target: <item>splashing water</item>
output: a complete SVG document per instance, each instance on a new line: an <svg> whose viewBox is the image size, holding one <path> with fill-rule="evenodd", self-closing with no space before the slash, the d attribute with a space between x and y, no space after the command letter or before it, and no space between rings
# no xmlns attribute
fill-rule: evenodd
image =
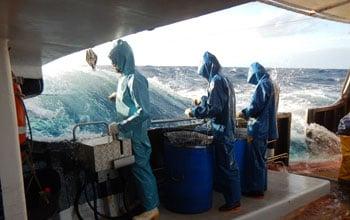
<svg viewBox="0 0 350 220"><path fill-rule="evenodd" d="M110 93L114 92L117 81L117 75L111 67L98 66L96 71L83 67L67 69L62 68L58 69L44 70L44 82L45 86L43 94L34 98L25 100L33 130L33 135L36 140L54 141L67 139L71 139L73 126L77 123L93 121L103 121L110 122L115 120L115 105L106 98ZM305 118L306 108L328 105L336 101L339 96L342 83L346 75L346 70L293 69L275 69L268 70L280 85L280 93L279 112L292 112L291 149L291 159L307 157L315 150L309 148L305 141ZM163 119L184 118L183 110L191 105L191 99L200 97L206 94L207 81L196 73L196 67L161 67L146 66L138 68L141 73L145 75L149 82L152 119ZM234 85L237 99L237 111L242 109L248 104L255 87L246 83L247 68L235 68L234 72L229 68L223 68L223 74L227 76ZM81 130L80 136L104 133L104 128L89 127Z"/></svg>
<svg viewBox="0 0 350 220"><path fill-rule="evenodd" d="M340 141L339 137L335 135L335 134L324 127L315 123L311 123L310 125L307 125L306 130L306 142L309 156L312 158L312 157L316 157L319 159L325 159L329 160L331 156L335 157L340 155Z"/></svg>

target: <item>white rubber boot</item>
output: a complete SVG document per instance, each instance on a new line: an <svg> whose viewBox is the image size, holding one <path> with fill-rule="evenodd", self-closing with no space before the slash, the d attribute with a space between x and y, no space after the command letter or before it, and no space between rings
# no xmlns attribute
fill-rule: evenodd
<svg viewBox="0 0 350 220"><path fill-rule="evenodd" d="M154 209L144 212L141 214L137 216L135 216L134 215L133 220L158 220L159 218L160 213L159 212L158 208L154 208Z"/></svg>

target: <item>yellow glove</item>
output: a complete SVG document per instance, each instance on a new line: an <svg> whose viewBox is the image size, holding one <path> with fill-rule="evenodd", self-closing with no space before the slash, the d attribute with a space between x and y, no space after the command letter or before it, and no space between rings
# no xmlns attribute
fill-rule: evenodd
<svg viewBox="0 0 350 220"><path fill-rule="evenodd" d="M194 100L193 98L192 104L196 106L200 105L201 103L201 99L195 98Z"/></svg>
<svg viewBox="0 0 350 220"><path fill-rule="evenodd" d="M236 115L237 118L245 118L243 112L238 112Z"/></svg>
<svg viewBox="0 0 350 220"><path fill-rule="evenodd" d="M184 114L188 117L194 117L194 114L193 116L191 108L187 108L184 113L186 113Z"/></svg>
<svg viewBox="0 0 350 220"><path fill-rule="evenodd" d="M248 144L252 144L253 142L253 137L248 135L247 138L247 142Z"/></svg>

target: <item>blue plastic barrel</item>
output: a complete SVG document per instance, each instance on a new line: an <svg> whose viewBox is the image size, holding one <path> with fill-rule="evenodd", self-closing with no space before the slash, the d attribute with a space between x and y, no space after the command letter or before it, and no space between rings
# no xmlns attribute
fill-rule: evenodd
<svg viewBox="0 0 350 220"><path fill-rule="evenodd" d="M212 207L213 173L213 151L211 147L207 146L193 146L179 147L165 141L164 150L165 167L168 177L164 187L165 191L165 199L164 204L166 208L174 212L189 214L192 214L204 212L208 210Z"/></svg>
<svg viewBox="0 0 350 220"><path fill-rule="evenodd" d="M247 155L246 156L247 140L245 139L237 139L234 143L234 156L238 165L239 170L240 174L240 178L241 186L243 186L245 185L244 181L245 169L245 163Z"/></svg>

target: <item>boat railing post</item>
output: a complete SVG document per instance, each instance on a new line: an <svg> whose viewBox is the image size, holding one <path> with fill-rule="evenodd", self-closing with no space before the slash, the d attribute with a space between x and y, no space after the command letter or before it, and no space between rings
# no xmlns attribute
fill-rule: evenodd
<svg viewBox="0 0 350 220"><path fill-rule="evenodd" d="M18 133L13 86L12 83L11 68L8 47L8 40L0 38L0 177L4 211L4 215L5 219L26 220L27 216L25 198L23 180Z"/></svg>

